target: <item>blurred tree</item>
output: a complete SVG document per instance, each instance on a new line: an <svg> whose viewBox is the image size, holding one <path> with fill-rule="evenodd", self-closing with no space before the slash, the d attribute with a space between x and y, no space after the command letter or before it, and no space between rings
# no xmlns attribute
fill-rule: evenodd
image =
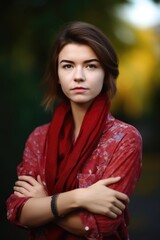
<svg viewBox="0 0 160 240"><path fill-rule="evenodd" d="M123 23L123 26L119 26L116 33L119 38L124 45L119 51L120 65L120 76L117 83L118 93L115 99L115 111L123 111L127 115L129 115L133 118L140 118L152 112L152 108L154 108L154 96L155 90L160 89L160 76L159 72L160 56L160 36L156 33L155 29L149 29L143 30L134 28L129 25L125 26Z"/></svg>

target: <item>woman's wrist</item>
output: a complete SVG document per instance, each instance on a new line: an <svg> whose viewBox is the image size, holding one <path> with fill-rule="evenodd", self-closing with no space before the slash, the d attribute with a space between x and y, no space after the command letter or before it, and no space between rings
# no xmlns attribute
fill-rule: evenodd
<svg viewBox="0 0 160 240"><path fill-rule="evenodd" d="M63 216L80 208L82 208L83 204L84 194L84 189L82 188L78 189L76 189L66 192L58 194L58 196L56 200L56 206L54 206L53 207L53 216L54 214L54 210L56 207L56 211L58 214L58 216ZM54 205L55 203L54 203L55 201L53 197L51 198L51 203ZM55 214L56 216L56 213Z"/></svg>
<svg viewBox="0 0 160 240"><path fill-rule="evenodd" d="M51 210L54 217L54 219L56 219L60 217L57 207L57 199L59 195L60 194L54 194L51 198Z"/></svg>
<svg viewBox="0 0 160 240"><path fill-rule="evenodd" d="M87 188L79 188L75 190L74 195L74 203L77 209L80 208L85 208L85 204L86 194Z"/></svg>

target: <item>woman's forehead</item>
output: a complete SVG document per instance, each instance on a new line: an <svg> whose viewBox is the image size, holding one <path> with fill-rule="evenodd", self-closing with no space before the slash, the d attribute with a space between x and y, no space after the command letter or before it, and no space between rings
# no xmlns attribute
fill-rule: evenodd
<svg viewBox="0 0 160 240"><path fill-rule="evenodd" d="M92 59L97 59L98 61L98 57L97 57L95 52L93 51L91 47L85 44L69 43L65 45L62 49L59 54L59 58L60 62L63 58L71 59L69 60L81 59L86 60L90 59L94 58Z"/></svg>

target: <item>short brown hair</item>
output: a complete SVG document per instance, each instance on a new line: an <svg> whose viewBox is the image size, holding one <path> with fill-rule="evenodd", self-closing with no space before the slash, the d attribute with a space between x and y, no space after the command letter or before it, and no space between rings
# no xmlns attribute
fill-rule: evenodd
<svg viewBox="0 0 160 240"><path fill-rule="evenodd" d="M118 65L118 59L114 49L110 41L103 32L102 32L95 26L91 24L83 22L75 21L77 22L72 22L66 25L63 29L58 35L53 47L51 54L51 56L46 74L44 81L46 88L46 94L44 100L44 104L47 109L51 108L54 101L58 98L62 99L65 98L60 85L58 82L59 81L58 76L58 57L60 52L64 46L70 43L75 43L88 45L94 51L100 62L102 67L105 72L104 84L102 90L104 92L111 98L115 95L116 91L116 80L118 76L119 72Z"/></svg>

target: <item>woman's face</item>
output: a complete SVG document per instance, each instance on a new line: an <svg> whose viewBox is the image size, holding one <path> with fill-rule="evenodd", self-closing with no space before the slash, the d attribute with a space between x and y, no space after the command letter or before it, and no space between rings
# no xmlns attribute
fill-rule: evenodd
<svg viewBox="0 0 160 240"><path fill-rule="evenodd" d="M87 45L83 45L74 43L70 43L65 45L59 54L58 61L58 69L59 83L61 86L62 90L66 97L70 99L71 103L82 104L89 104L93 101L95 97L99 95L102 89L104 80L105 73L96 55L92 49Z"/></svg>

